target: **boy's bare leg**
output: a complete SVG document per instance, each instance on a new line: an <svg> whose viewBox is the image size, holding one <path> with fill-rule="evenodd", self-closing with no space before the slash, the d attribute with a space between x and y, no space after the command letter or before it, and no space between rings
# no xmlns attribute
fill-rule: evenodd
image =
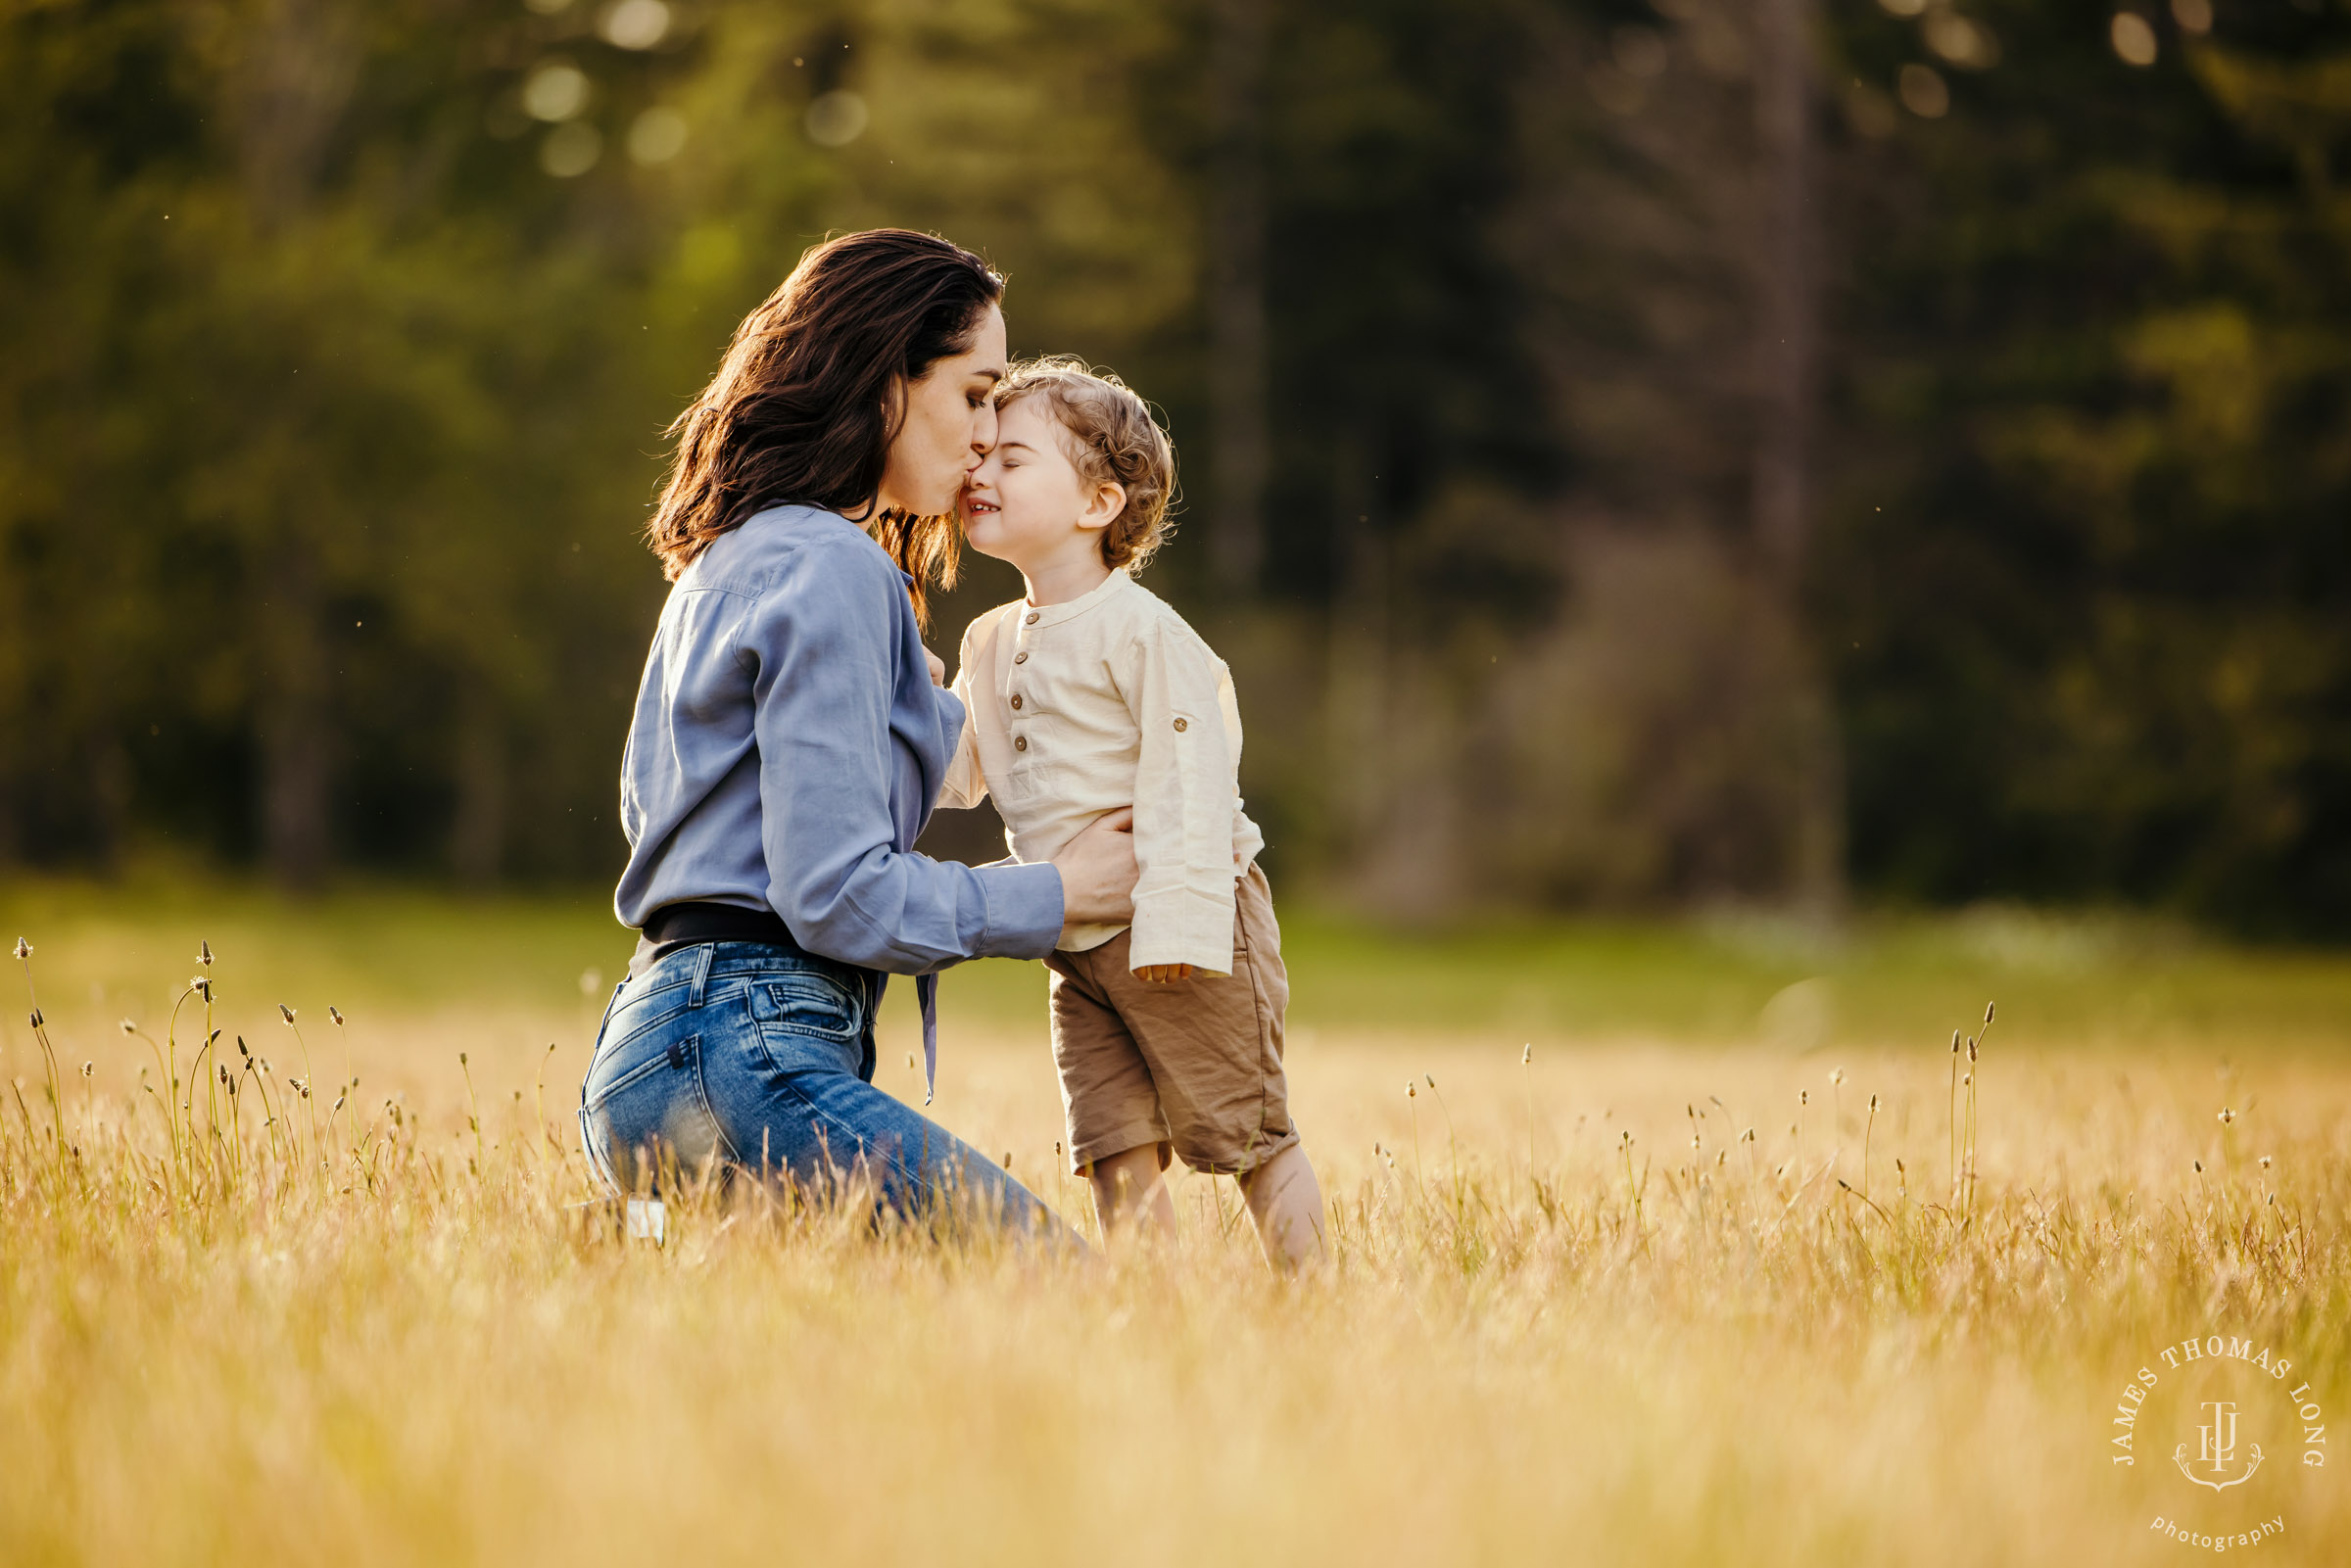
<svg viewBox="0 0 2351 1568"><path fill-rule="evenodd" d="M1284 1273L1310 1271L1324 1261L1323 1206L1319 1180L1302 1145L1292 1144L1238 1181L1254 1219L1269 1262Z"/></svg>
<svg viewBox="0 0 2351 1568"><path fill-rule="evenodd" d="M1106 1245L1119 1246L1132 1233L1146 1237L1161 1245L1172 1245L1176 1239L1176 1218L1172 1198L1159 1164L1157 1145L1148 1144L1094 1162L1087 1171Z"/></svg>

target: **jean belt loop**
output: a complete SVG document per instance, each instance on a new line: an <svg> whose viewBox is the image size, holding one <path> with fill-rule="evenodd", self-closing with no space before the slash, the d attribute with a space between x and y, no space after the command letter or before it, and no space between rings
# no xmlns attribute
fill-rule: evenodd
<svg viewBox="0 0 2351 1568"><path fill-rule="evenodd" d="M693 950L695 956L693 977L690 984L687 1005L690 1009L698 1009L703 1005L707 981L714 958L716 943L706 942L696 945Z"/></svg>

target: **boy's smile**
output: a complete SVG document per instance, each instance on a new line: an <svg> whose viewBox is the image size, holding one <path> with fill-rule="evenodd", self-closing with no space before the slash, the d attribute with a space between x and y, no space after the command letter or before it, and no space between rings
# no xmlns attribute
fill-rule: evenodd
<svg viewBox="0 0 2351 1568"><path fill-rule="evenodd" d="M1019 398L999 409L996 443L968 476L960 506L967 540L977 551L1008 562L1023 572L1032 603L1062 602L1090 591L1110 575L1101 553L1102 530L1118 517L1127 497L1122 486L1089 484L1064 451L1065 437L1045 398Z"/></svg>

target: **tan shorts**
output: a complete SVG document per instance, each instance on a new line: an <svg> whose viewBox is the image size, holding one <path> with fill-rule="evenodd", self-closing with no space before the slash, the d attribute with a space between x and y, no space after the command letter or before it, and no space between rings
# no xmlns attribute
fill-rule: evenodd
<svg viewBox="0 0 2351 1568"><path fill-rule="evenodd" d="M1095 1161L1156 1143L1163 1169L1172 1150L1196 1171L1242 1175L1300 1140L1288 1115L1281 1043L1288 987L1268 881L1255 865L1237 881L1233 972L1228 977L1196 976L1168 984L1146 984L1129 970L1130 931L1086 951L1049 954L1052 1040L1065 1105L1073 1168L1080 1173Z"/></svg>

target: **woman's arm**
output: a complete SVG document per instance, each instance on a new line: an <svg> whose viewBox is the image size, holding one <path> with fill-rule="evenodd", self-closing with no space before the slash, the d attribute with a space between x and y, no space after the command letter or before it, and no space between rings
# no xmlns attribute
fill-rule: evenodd
<svg viewBox="0 0 2351 1568"><path fill-rule="evenodd" d="M807 949L839 961L897 973L923 973L981 955L1039 958L1052 949L1065 922L1061 872L1049 865L974 868L897 849L888 794L895 765L891 725L905 591L895 566L867 540L845 537L809 543L792 551L744 623L741 651L756 665L753 684L762 837L770 903Z"/></svg>

